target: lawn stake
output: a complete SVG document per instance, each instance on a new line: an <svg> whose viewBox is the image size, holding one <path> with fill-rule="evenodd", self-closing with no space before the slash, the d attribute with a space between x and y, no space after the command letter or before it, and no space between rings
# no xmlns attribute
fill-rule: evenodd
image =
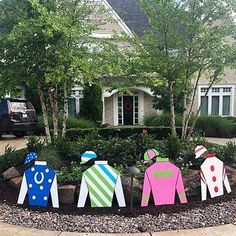
<svg viewBox="0 0 236 236"><path fill-rule="evenodd" d="M130 202L130 209L132 213L133 209L133 181L134 175L139 174L140 172L140 171L137 167L133 166L126 168L125 171L126 174L130 175L131 179L131 187L130 191L131 189Z"/></svg>

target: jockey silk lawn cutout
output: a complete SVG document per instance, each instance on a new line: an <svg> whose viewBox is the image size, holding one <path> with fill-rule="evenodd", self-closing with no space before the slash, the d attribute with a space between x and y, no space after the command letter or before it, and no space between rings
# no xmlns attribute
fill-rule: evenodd
<svg viewBox="0 0 236 236"><path fill-rule="evenodd" d="M29 205L32 206L37 206L46 207L48 204L48 200L51 194L52 206L55 208L59 208L58 192L56 175L55 171L50 168L45 161L35 161L35 164L31 167L26 170L24 174L17 203L19 204L23 204L26 196L28 192L28 197Z"/></svg>
<svg viewBox="0 0 236 236"><path fill-rule="evenodd" d="M181 203L187 203L186 195L185 193L184 186L180 169L170 162L168 158L155 157L160 154L154 149L150 149L144 154L145 164L149 160L156 158L156 163L147 168L145 172L143 190L141 206L144 207L148 206L150 195L152 191L155 205L159 205L174 204L175 202L175 198L176 190L179 197Z"/></svg>
<svg viewBox="0 0 236 236"><path fill-rule="evenodd" d="M226 170L223 162L217 158L215 153L211 153L205 154L208 150L204 147L202 146L198 146L195 150L196 159L203 155L206 159L203 163L200 168L201 186L201 193L202 201L206 200L207 198L207 186L211 197L212 198L224 195L224 185L228 194L229 193L231 192L231 189L228 178L226 174Z"/></svg>
<svg viewBox="0 0 236 236"><path fill-rule="evenodd" d="M117 200L120 207L126 207L125 201L120 175L114 168L108 165L107 161L95 161L94 165L85 171L83 172L80 190L78 202L77 207L84 207L86 202L87 196L89 195L92 208L93 207L111 207L113 199L115 193ZM87 151L82 155L81 160L82 158L81 165L93 158L97 157L95 153L91 151Z"/></svg>

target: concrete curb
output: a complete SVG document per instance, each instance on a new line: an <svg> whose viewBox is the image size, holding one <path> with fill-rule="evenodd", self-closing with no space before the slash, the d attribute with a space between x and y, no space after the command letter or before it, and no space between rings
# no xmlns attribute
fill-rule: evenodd
<svg viewBox="0 0 236 236"><path fill-rule="evenodd" d="M169 231L153 233L139 233L131 234L133 233L127 234L129 233L119 234L114 234L92 233L77 233L57 231L52 231L40 230L12 225L4 223L0 223L0 235L3 236L126 236L130 235L139 236L206 236L210 235L219 236L236 236L236 225L232 224L225 225L216 227L211 227L196 229L183 230L173 231Z"/></svg>

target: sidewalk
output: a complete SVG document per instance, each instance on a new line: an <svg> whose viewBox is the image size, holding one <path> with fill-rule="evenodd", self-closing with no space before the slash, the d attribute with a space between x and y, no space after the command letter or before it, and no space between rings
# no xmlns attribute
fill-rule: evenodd
<svg viewBox="0 0 236 236"><path fill-rule="evenodd" d="M12 147L16 148L16 150L18 150L26 147L27 141L27 137L19 138L14 137L16 136L8 135L4 135L0 140L0 155L3 155L5 151L5 147L8 145Z"/></svg>
<svg viewBox="0 0 236 236"><path fill-rule="evenodd" d="M150 233L122 234L112 234L92 233L94 234L86 233L75 233L56 231L49 231L26 228L19 226L10 225L5 223L0 223L0 235L3 236L115 236L113 235L120 236L125 236L129 235L140 236L209 236L236 236L236 225L231 224L215 227L211 227L199 229L184 230L154 233Z"/></svg>
<svg viewBox="0 0 236 236"><path fill-rule="evenodd" d="M236 138L230 138L232 139L226 138L218 138L210 137L206 137L206 140L209 142L221 145L225 145L226 143L232 141L230 142L235 142L236 144Z"/></svg>

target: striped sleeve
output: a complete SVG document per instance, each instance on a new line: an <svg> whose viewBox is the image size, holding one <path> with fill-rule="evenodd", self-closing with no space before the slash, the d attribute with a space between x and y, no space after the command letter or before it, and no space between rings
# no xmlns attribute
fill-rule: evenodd
<svg viewBox="0 0 236 236"><path fill-rule="evenodd" d="M225 186L227 192L230 193L231 191L230 183L229 182L228 178L226 174L226 169L224 165L223 168L223 172L222 170L223 174L223 182Z"/></svg>

